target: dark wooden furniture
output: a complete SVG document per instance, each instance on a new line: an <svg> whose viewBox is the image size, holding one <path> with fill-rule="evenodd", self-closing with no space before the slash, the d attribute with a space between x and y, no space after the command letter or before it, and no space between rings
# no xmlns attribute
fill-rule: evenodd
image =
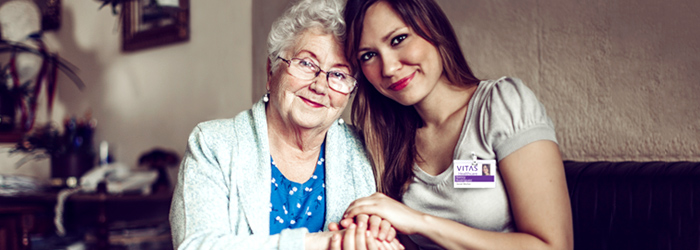
<svg viewBox="0 0 700 250"><path fill-rule="evenodd" d="M38 213L47 212L44 207L36 206L25 206L21 205L11 206L4 206L0 205L0 249L30 249L30 233L34 230L35 224L35 215Z"/></svg>
<svg viewBox="0 0 700 250"><path fill-rule="evenodd" d="M72 195L66 200L64 212L64 225L68 231L74 230L85 231L89 239L95 241L93 249L109 249L109 229L116 224L125 225L132 223L167 223L171 197L171 193L167 190L149 195L132 194L78 193ZM57 191L36 194L13 196L0 196L0 249L12 250L17 249L31 249L30 235L53 235L55 231L53 222L54 210L57 200Z"/></svg>
<svg viewBox="0 0 700 250"><path fill-rule="evenodd" d="M17 130L13 131L5 132L0 132L0 143L17 143L22 138L23 134L21 131Z"/></svg>

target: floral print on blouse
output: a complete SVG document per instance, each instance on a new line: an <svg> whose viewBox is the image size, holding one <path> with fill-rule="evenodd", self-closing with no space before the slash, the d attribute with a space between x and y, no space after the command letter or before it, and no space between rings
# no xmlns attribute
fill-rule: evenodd
<svg viewBox="0 0 700 250"><path fill-rule="evenodd" d="M298 183L291 181L284 177L277 167L271 156L272 173L271 181L270 226L270 235L278 234L284 229L291 229L305 227L310 233L323 231L325 215L325 175L324 142L321 146L320 152L316 167L311 178L304 183Z"/></svg>

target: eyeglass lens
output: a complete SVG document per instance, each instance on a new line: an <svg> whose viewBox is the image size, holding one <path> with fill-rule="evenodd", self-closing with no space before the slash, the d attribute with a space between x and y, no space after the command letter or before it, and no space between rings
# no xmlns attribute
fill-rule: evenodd
<svg viewBox="0 0 700 250"><path fill-rule="evenodd" d="M326 78L331 88L342 93L349 93L355 81L346 73L341 72L337 71L329 71L327 72L320 69L317 65L312 62L308 60L295 58L291 60L290 69L296 69L295 72L289 72L294 73L295 76L306 80L310 80L318 76L322 72L326 73Z"/></svg>

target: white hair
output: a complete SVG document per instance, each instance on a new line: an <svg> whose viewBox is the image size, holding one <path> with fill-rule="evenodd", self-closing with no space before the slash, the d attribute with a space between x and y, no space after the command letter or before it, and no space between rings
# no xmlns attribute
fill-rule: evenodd
<svg viewBox="0 0 700 250"><path fill-rule="evenodd" d="M339 42L345 43L345 30L346 26L343 17L343 11L346 0L300 0L290 8L278 19L273 23L268 38L268 58L271 63L271 70L274 71L279 64L277 58L284 51L293 46L299 36L305 31L312 28L318 28L324 33L333 35Z"/></svg>

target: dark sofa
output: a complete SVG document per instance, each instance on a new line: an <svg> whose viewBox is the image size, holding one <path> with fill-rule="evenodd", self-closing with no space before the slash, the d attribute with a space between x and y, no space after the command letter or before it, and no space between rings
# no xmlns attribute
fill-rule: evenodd
<svg viewBox="0 0 700 250"><path fill-rule="evenodd" d="M564 161L571 202L574 228L575 249L700 249L700 162L584 162Z"/></svg>

